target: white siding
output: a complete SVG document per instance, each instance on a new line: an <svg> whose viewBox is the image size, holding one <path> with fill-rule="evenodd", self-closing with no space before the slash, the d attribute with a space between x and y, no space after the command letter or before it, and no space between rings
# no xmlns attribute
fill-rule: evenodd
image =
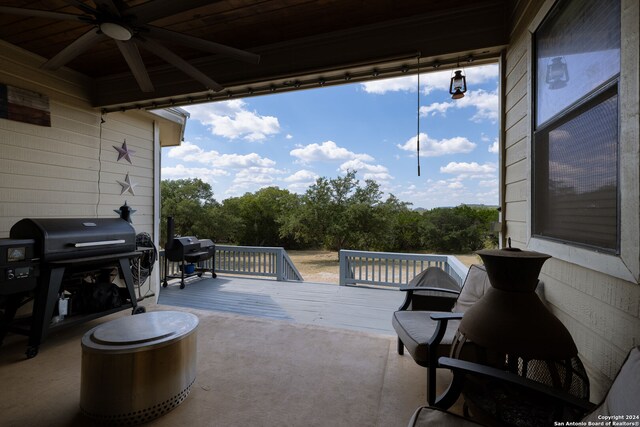
<svg viewBox="0 0 640 427"><path fill-rule="evenodd" d="M569 329L578 347L581 359L585 362L590 375L592 390L591 401L600 401L629 350L640 343L640 285L608 275L577 265L578 260L561 260L556 257L546 262L541 277L545 284L545 295L552 310ZM505 205L506 237L511 237L514 246L527 247L530 238L531 150L531 34L528 28L534 20L540 20L540 7L549 7L551 2L532 1L520 3L521 10L526 10L525 17L513 31L505 63L506 83L505 94L505 154L503 158L505 173ZM623 0L623 15L627 14L626 20L637 26L638 18L637 2ZM623 64L627 64L628 69L623 69L623 74L637 74L637 52L635 58L623 58ZM639 239L636 226L627 227L623 221L623 233L626 239L631 238L638 246ZM623 132L623 138L632 138L631 145L638 146L638 132ZM637 127L638 113L636 100L635 111L631 115ZM637 187L638 171L636 166L634 179ZM622 78L621 85L630 80ZM621 87L621 93L629 88ZM636 80L635 87L636 95L638 86ZM637 34L637 28L631 32ZM638 206L631 209L637 211Z"/></svg>
<svg viewBox="0 0 640 427"><path fill-rule="evenodd" d="M20 219L28 217L117 217L115 212L125 201L137 211L132 218L136 232L149 232L153 237L154 225L154 122L152 116L145 112L108 113L102 124L100 111L89 107L87 96L88 81L81 76L62 71L52 75L37 68L40 60L32 55L0 42L0 82L46 94L50 97L51 127L46 127L0 119L0 237L8 237L11 226ZM125 140L129 149L136 151L131 157L132 165L124 159L117 161L118 154L113 145L120 147ZM127 193L120 195L122 188L116 181L124 181L127 172L136 185L134 195Z"/></svg>

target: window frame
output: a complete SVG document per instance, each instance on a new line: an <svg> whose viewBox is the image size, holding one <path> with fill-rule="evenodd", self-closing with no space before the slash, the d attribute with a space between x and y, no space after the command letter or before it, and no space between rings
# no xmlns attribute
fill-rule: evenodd
<svg viewBox="0 0 640 427"><path fill-rule="evenodd" d="M618 77L618 117L619 135L618 158L619 180L618 184L620 241L618 254L613 254L562 242L533 236L533 181L534 165L532 157L533 153L533 139L535 127L535 65L535 33L558 0L545 0L528 25L529 53L527 57L527 84L529 95L529 129L527 143L529 156L527 174L529 180L526 216L527 248L552 255L554 258L633 283L640 284L640 121L638 117L640 110L640 40L640 4L635 0L621 0L621 30L620 73Z"/></svg>
<svg viewBox="0 0 640 427"><path fill-rule="evenodd" d="M537 176L536 160L537 154L536 139L543 135L547 136L553 130L593 108L608 97L609 93L617 97L617 111L618 115L616 123L618 138L616 146L616 201L617 205L616 212L616 243L615 248L600 247L581 242L573 241L551 236L546 236L536 233L537 229L535 207L532 208L531 227L531 233L532 237L580 247L600 252L620 255L621 233L621 214L620 167L620 88L619 81L620 73L615 76L607 80L582 98L558 112L536 128L533 124L532 128L532 147L531 154L532 162L531 187L532 201L537 200L536 189ZM535 96L534 94L532 105L534 124L536 119L535 114ZM536 89L534 78L534 90ZM534 59L536 54L534 48Z"/></svg>

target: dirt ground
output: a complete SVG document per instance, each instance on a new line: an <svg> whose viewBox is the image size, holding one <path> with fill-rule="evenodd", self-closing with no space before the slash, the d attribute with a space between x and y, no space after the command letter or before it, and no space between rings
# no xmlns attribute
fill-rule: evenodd
<svg viewBox="0 0 640 427"><path fill-rule="evenodd" d="M313 282L339 284L339 259L338 252L317 250L303 250L301 251L291 250L286 251L303 277L305 281ZM481 263L480 259L477 255L471 254L465 254L463 255L454 255L463 263L468 266L474 263Z"/></svg>

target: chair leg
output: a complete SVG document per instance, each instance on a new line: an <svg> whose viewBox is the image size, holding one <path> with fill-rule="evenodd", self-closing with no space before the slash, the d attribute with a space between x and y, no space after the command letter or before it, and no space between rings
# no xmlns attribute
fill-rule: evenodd
<svg viewBox="0 0 640 427"><path fill-rule="evenodd" d="M436 396L435 397L436 391L436 368L434 363L430 363L427 369L427 401L430 406L434 404Z"/></svg>
<svg viewBox="0 0 640 427"><path fill-rule="evenodd" d="M400 338L398 338L397 341L397 351L399 355L404 355L404 345Z"/></svg>

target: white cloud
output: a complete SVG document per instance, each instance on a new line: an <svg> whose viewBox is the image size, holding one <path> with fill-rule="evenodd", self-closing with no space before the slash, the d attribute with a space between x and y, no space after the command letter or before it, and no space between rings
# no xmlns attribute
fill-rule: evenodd
<svg viewBox="0 0 640 427"><path fill-rule="evenodd" d="M342 172L346 172L349 170L364 171L376 173L389 171L388 169L381 165L373 165L366 163L359 159L355 159L347 161L341 164L338 170Z"/></svg>
<svg viewBox="0 0 640 427"><path fill-rule="evenodd" d="M363 175L363 179L368 180L372 180L377 182L380 183L386 182L394 179L394 177L393 176L386 172L380 172L378 173L364 173Z"/></svg>
<svg viewBox="0 0 640 427"><path fill-rule="evenodd" d="M297 148L290 151L290 155L297 158L303 162L326 161L341 161L353 159L359 159L365 161L371 161L375 159L367 154L360 154L354 153L342 147L337 146L336 142L330 141L326 141L321 144L315 143Z"/></svg>
<svg viewBox="0 0 640 427"><path fill-rule="evenodd" d="M498 186L498 180L496 179L492 179L494 180L483 180L478 182L478 186L483 187L492 188L497 188Z"/></svg>
<svg viewBox="0 0 640 427"><path fill-rule="evenodd" d="M249 167L250 168L243 169L237 172L233 181L235 183L240 183L244 182L260 184L268 184L274 182L276 175L280 175L285 173L284 171L273 168Z"/></svg>
<svg viewBox="0 0 640 427"><path fill-rule="evenodd" d="M280 132L280 125L277 117L269 116L263 116L254 111L250 111L246 109L246 103L240 99L185 107L190 114L192 119L197 120L209 127L212 134L224 137L230 139L235 139L242 138L249 141L260 141L265 139L269 136Z"/></svg>
<svg viewBox="0 0 640 427"><path fill-rule="evenodd" d="M434 115L439 114L444 116L446 114L447 110L454 107L454 102L436 102L425 106L421 106L419 110L421 117L425 117L429 115Z"/></svg>
<svg viewBox="0 0 640 427"><path fill-rule="evenodd" d="M440 168L440 173L459 174L492 174L496 172L497 168L495 164L487 163L481 165L476 162L467 163L465 162L450 162L445 166Z"/></svg>
<svg viewBox="0 0 640 427"><path fill-rule="evenodd" d="M376 94L384 94L388 92L415 92L417 85L417 75L408 76L377 80L363 83L361 85L362 89L367 93ZM439 71L426 73L421 73L420 78L421 93L429 94L434 90L439 90L448 91L452 74L452 70ZM467 85L480 84L498 78L498 64L490 64L481 66L469 67L465 67L464 71L467 78Z"/></svg>
<svg viewBox="0 0 640 427"><path fill-rule="evenodd" d="M304 193L310 186L314 184L319 175L311 171L302 169L298 171L291 175L287 177L282 179L283 182L288 183L287 188L289 191L294 192L300 194Z"/></svg>
<svg viewBox="0 0 640 427"><path fill-rule="evenodd" d="M499 151L499 145L497 137L492 144L488 147L488 151L491 153L497 154Z"/></svg>
<svg viewBox="0 0 640 427"><path fill-rule="evenodd" d="M394 193L402 200L412 202L415 207L431 208L445 206L456 206L463 203L468 204L479 203L477 204L495 205L498 201L498 189L497 185L486 192L479 192L472 182L461 182L458 176L450 179L434 180L428 179L425 185L414 185L406 186L402 189Z"/></svg>
<svg viewBox="0 0 640 427"><path fill-rule="evenodd" d="M287 139L291 139L294 137L290 134L288 134L284 137Z"/></svg>
<svg viewBox="0 0 640 427"><path fill-rule="evenodd" d="M361 84L361 86L366 93L375 94L384 94L388 92L396 92L400 91L407 92L415 92L417 85L417 76L405 76L403 77L399 77L366 82Z"/></svg>
<svg viewBox="0 0 640 427"><path fill-rule="evenodd" d="M215 177L220 176L225 176L229 174L228 172L220 169L196 168L185 167L183 164L179 164L174 167L163 167L161 170L161 178L171 180L194 178L198 178L211 184L217 183Z"/></svg>
<svg viewBox="0 0 640 427"><path fill-rule="evenodd" d="M197 157L201 155L205 151L197 145L187 141L185 141L180 145L169 149L168 154L169 158L176 158L181 159Z"/></svg>
<svg viewBox="0 0 640 427"><path fill-rule="evenodd" d="M374 180L380 182L391 180L395 178L388 173L388 168L382 165L375 165L367 163L359 159L352 159L341 164L338 171L345 173L350 170L354 170L361 174L363 179L367 180L368 179Z"/></svg>
<svg viewBox="0 0 640 427"><path fill-rule="evenodd" d="M480 90L468 92L464 98L457 100L456 105L459 108L471 107L476 109L476 113L472 116L471 120L475 122L480 122L484 120L488 120L494 123L498 120L498 95L497 91L490 92L480 89Z"/></svg>
<svg viewBox="0 0 640 427"><path fill-rule="evenodd" d="M309 183L303 182L298 182L296 183L292 183L288 185L287 184L287 189L291 192L299 194L304 194L307 190L313 183L313 182Z"/></svg>
<svg viewBox="0 0 640 427"><path fill-rule="evenodd" d="M168 153L168 157L179 159L186 162L195 162L207 164L213 167L224 168L243 168L255 166L260 167L268 167L275 166L275 161L268 158L263 157L256 153L250 153L245 155L235 154L221 154L215 150L207 151L198 146L187 141L180 146L171 148Z"/></svg>
<svg viewBox="0 0 640 427"><path fill-rule="evenodd" d="M468 153L474 150L476 144L463 137L457 137L439 140L432 139L425 133L420 133L420 155L426 157L435 157L445 155L463 153ZM416 152L417 144L417 137L412 137L403 144L399 144L397 145L400 149L414 153Z"/></svg>
<svg viewBox="0 0 640 427"><path fill-rule="evenodd" d="M237 196L241 195L245 192L251 192L256 191L262 188L270 186L274 184L278 176L287 173L284 171L279 169L267 167L258 167L254 166L239 170L236 174L231 184L225 192L226 195L231 196Z"/></svg>
<svg viewBox="0 0 640 427"><path fill-rule="evenodd" d="M300 182L309 183L314 183L319 176L315 173L311 171L307 170L300 170L282 180L285 182L292 183L302 183Z"/></svg>
<svg viewBox="0 0 640 427"><path fill-rule="evenodd" d="M489 92L482 89L474 91L470 91L466 93L464 98L447 102L437 103L433 103L426 106L421 106L419 111L421 116L430 116L440 115L444 116L449 109L454 108L460 109L465 108L475 108L476 112L470 119L475 122L480 122L484 120L488 120L494 123L498 120L498 96L497 91Z"/></svg>

